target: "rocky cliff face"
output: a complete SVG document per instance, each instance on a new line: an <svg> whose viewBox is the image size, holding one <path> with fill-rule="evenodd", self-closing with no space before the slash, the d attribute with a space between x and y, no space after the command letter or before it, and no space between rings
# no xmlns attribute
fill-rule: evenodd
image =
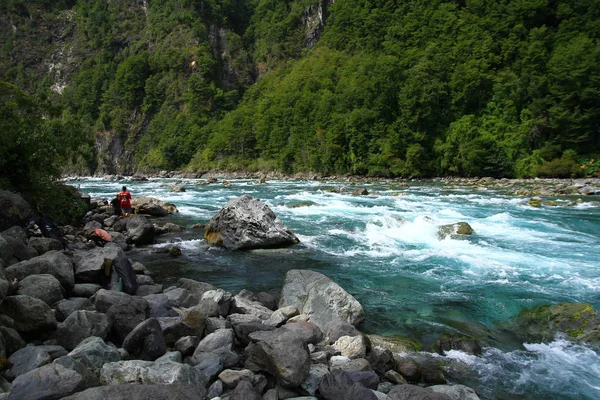
<svg viewBox="0 0 600 400"><path fill-rule="evenodd" d="M317 43L320 38L324 28L327 15L327 9L329 5L333 4L334 0L322 0L306 8L303 17L303 22L305 30L304 46L311 49Z"/></svg>

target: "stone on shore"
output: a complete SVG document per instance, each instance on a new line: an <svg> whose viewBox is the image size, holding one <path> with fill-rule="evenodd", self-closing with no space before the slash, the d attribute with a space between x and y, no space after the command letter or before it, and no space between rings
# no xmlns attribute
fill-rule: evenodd
<svg viewBox="0 0 600 400"><path fill-rule="evenodd" d="M284 286L281 293L279 307L294 306L298 309L300 313L309 315L311 321L324 330L330 322L339 318L355 326L364 319L364 310L358 301L337 284L323 274L308 270L290 270L286 275Z"/></svg>
<svg viewBox="0 0 600 400"><path fill-rule="evenodd" d="M154 226L148 219L141 215L135 215L130 217L128 221L126 226L128 235L131 239L136 245L145 245L153 243L155 234L154 230Z"/></svg>
<svg viewBox="0 0 600 400"><path fill-rule="evenodd" d="M71 313L63 322L58 325L56 336L58 343L68 350L74 350L83 340L92 336L96 336L105 339L110 329L112 324L109 317L105 314L94 311L87 311L81 310Z"/></svg>
<svg viewBox="0 0 600 400"><path fill-rule="evenodd" d="M23 225L32 215L32 209L28 202L23 199L20 195L4 190L0 190L0 231L3 231L15 225Z"/></svg>
<svg viewBox="0 0 600 400"><path fill-rule="evenodd" d="M179 400L183 399L190 400L204 400L204 392L193 385L171 384L119 384L121 385L102 386L91 388L79 393L63 398L63 400L135 400L139 399L150 400Z"/></svg>
<svg viewBox="0 0 600 400"><path fill-rule="evenodd" d="M223 247L233 250L240 250L264 248L284 247L298 243L299 240L291 230L285 226L267 205L249 195L245 195L228 202L209 222L205 230L204 237L210 245Z"/></svg>
<svg viewBox="0 0 600 400"><path fill-rule="evenodd" d="M109 247L98 247L88 251L82 252L76 252L74 256L75 264L75 276L78 282L83 283L97 283L101 281L101 278L104 273L104 261L107 259L113 261L120 257L125 257L125 254L121 248L111 246Z"/></svg>
<svg viewBox="0 0 600 400"><path fill-rule="evenodd" d="M22 332L51 331L55 330L57 326L57 322L54 313L48 305L41 300L25 295L17 295L15 296L9 296L4 299L0 313L6 315L14 320L14 327L17 331Z"/></svg>
<svg viewBox="0 0 600 400"><path fill-rule="evenodd" d="M26 277L18 283L17 295L27 295L44 301L46 304L51 305L63 299L63 290L60 283L53 275L45 274L38 275L31 275Z"/></svg>
<svg viewBox="0 0 600 400"><path fill-rule="evenodd" d="M30 275L47 274L53 275L61 284L66 290L70 290L74 286L75 277L72 259L61 252L57 251L51 251L26 261L22 261L16 264L9 266L5 271L7 279L12 280L14 279L21 280Z"/></svg>
<svg viewBox="0 0 600 400"><path fill-rule="evenodd" d="M136 210L138 214L144 214L152 216L161 217L165 216L169 214L174 214L178 212L177 208L174 204L165 202L152 197L138 196L134 196L131 200L131 206Z"/></svg>
<svg viewBox="0 0 600 400"><path fill-rule="evenodd" d="M13 382L7 400L22 400L26 399L37 400L46 400L59 399L77 392L85 388L85 383L83 377L73 370L66 368L59 364L52 363L33 370L25 374L18 376Z"/></svg>

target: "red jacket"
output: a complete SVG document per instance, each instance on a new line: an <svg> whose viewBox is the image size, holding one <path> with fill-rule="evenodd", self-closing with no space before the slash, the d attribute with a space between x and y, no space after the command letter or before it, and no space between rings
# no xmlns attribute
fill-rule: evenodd
<svg viewBox="0 0 600 400"><path fill-rule="evenodd" d="M120 204L122 209L126 208L130 208L131 206L130 199L131 201L131 196L130 192L126 191L125 191L118 193L118 197L120 201Z"/></svg>

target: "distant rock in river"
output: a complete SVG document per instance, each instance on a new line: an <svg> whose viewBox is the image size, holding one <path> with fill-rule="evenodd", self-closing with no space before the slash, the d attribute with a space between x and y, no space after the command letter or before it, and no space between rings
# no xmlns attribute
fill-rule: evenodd
<svg viewBox="0 0 600 400"><path fill-rule="evenodd" d="M244 195L228 202L217 215L212 218L205 229L204 237L209 244L223 247L234 250L283 247L298 243L300 241L291 230L285 226L267 205L249 195Z"/></svg>

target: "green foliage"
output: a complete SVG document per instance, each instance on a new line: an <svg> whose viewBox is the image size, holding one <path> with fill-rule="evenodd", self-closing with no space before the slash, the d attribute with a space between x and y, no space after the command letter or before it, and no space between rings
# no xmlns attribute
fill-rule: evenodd
<svg viewBox="0 0 600 400"><path fill-rule="evenodd" d="M584 172L576 160L576 152L572 150L567 150L562 155L562 156L537 167L537 176L542 177L574 178L583 176Z"/></svg>

